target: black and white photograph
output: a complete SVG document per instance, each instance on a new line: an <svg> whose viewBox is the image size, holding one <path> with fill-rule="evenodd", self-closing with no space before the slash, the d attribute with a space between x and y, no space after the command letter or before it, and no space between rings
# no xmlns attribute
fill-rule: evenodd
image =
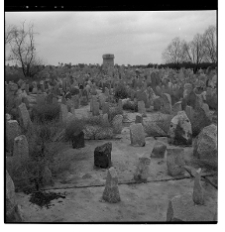
<svg viewBox="0 0 225 232"><path fill-rule="evenodd" d="M5 134L4 138L5 180L5 223L107 223L121 224L126 223L207 223L216 224L218 220L218 36L218 10L146 11L65 11L61 10L57 11L5 11L4 34L4 114Z"/></svg>

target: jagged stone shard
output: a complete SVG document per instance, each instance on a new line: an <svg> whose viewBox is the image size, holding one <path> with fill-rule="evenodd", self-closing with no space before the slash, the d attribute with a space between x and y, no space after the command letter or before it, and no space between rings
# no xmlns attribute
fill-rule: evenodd
<svg viewBox="0 0 225 232"><path fill-rule="evenodd" d="M134 124L130 126L130 133L131 145L134 146L138 146L142 147L145 146L145 136L144 129L141 123L136 123L138 124Z"/></svg>
<svg viewBox="0 0 225 232"><path fill-rule="evenodd" d="M193 202L198 205L204 205L204 192L203 188L201 184L201 169L199 169L196 171L194 183L193 193L192 198L193 196Z"/></svg>
<svg viewBox="0 0 225 232"><path fill-rule="evenodd" d="M191 123L185 112L186 111L179 111L176 116L172 118L169 131L168 133L170 138L170 143L176 145L191 145L192 141L192 128Z"/></svg>
<svg viewBox="0 0 225 232"><path fill-rule="evenodd" d="M184 164L185 166L184 157L184 152L183 148L179 148L173 147L175 148L167 148L167 164L168 174L171 176L180 176L184 175Z"/></svg>
<svg viewBox="0 0 225 232"><path fill-rule="evenodd" d="M206 205L195 205L192 199L192 194L188 194L177 196L176 196L170 200L167 211L167 221L175 221L192 222L199 221L197 222L210 221L214 221L215 209L215 203L213 200L209 200Z"/></svg>
<svg viewBox="0 0 225 232"><path fill-rule="evenodd" d="M105 187L102 198L106 201L110 203L116 203L121 201L120 196L118 185L118 179L116 171L114 167L112 167L108 170L107 177Z"/></svg>
<svg viewBox="0 0 225 232"><path fill-rule="evenodd" d="M103 168L107 168L111 166L111 158L112 144L110 141L109 143L105 143L104 145L96 147L94 153L94 164L96 167Z"/></svg>
<svg viewBox="0 0 225 232"><path fill-rule="evenodd" d="M151 162L151 159L149 157L143 156L144 157L140 157L137 165L136 171L134 175L134 179L138 181L147 181L147 179L149 175L149 166Z"/></svg>

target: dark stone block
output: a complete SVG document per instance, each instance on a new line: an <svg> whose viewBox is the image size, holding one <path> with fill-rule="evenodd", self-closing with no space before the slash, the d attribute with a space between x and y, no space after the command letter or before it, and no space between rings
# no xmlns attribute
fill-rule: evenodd
<svg viewBox="0 0 225 232"><path fill-rule="evenodd" d="M73 149L77 149L82 148L85 146L84 137L84 133L82 130L81 132L75 133L74 134L72 140L72 145Z"/></svg>
<svg viewBox="0 0 225 232"><path fill-rule="evenodd" d="M103 168L107 168L111 167L111 159L112 143L110 142L100 146L96 147L94 153L94 165L97 167Z"/></svg>

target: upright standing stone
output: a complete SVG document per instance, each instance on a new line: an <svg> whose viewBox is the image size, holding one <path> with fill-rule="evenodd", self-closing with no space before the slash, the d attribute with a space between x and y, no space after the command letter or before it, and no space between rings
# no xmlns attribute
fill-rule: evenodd
<svg viewBox="0 0 225 232"><path fill-rule="evenodd" d="M29 113L26 107L25 103L21 103L18 107L20 117L21 123L24 129L27 130L31 125L31 121Z"/></svg>
<svg viewBox="0 0 225 232"><path fill-rule="evenodd" d="M9 152L13 151L14 139L21 134L21 130L17 121L15 120L10 120L6 122L6 147Z"/></svg>
<svg viewBox="0 0 225 232"><path fill-rule="evenodd" d="M23 220L23 218L19 207L16 202L15 197L15 187L13 182L7 170L6 171L6 222L22 222Z"/></svg>
<svg viewBox="0 0 225 232"><path fill-rule="evenodd" d="M163 93L161 97L162 101L161 101L162 103L161 112L166 114L170 114L172 111L172 107L171 103L172 105L171 96L169 94Z"/></svg>
<svg viewBox="0 0 225 232"><path fill-rule="evenodd" d="M96 96L92 95L90 103L90 112L93 112L93 106L97 101L97 100Z"/></svg>
<svg viewBox="0 0 225 232"><path fill-rule="evenodd" d="M100 114L99 111L99 103L96 101L94 101L93 104L93 112L92 110L93 116L96 116Z"/></svg>
<svg viewBox="0 0 225 232"><path fill-rule="evenodd" d="M144 129L141 123L137 123L139 124L134 124L130 126L130 133L131 145L134 146L138 146L142 147L145 146L145 136Z"/></svg>
<svg viewBox="0 0 225 232"><path fill-rule="evenodd" d="M108 171L105 187L102 198L106 201L110 203L116 203L120 201L121 200L120 197L118 185L118 179L116 171L114 167L111 167Z"/></svg>
<svg viewBox="0 0 225 232"><path fill-rule="evenodd" d="M25 135L21 135L19 136L14 139L14 143L13 156L15 157L24 158L28 158L29 156L29 147L27 139Z"/></svg>
<svg viewBox="0 0 225 232"><path fill-rule="evenodd" d="M84 132L82 131L80 132L74 133L72 139L72 145L73 149L77 149L82 148L85 146L84 137Z"/></svg>
<svg viewBox="0 0 225 232"><path fill-rule="evenodd" d="M105 88L105 93L106 97L109 97L109 90L106 86Z"/></svg>
<svg viewBox="0 0 225 232"><path fill-rule="evenodd" d="M171 176L177 176L184 175L184 164L185 166L184 159L184 155L183 148L179 148L173 147L175 148L167 148L167 164L168 174Z"/></svg>
<svg viewBox="0 0 225 232"><path fill-rule="evenodd" d="M146 114L145 104L144 101L138 101L138 112L143 115L147 115Z"/></svg>
<svg viewBox="0 0 225 232"><path fill-rule="evenodd" d="M172 118L168 134L169 134L170 140L169 142L172 144L177 145L191 145L192 141L192 128L191 123L186 114L185 111L179 111L177 114L177 115Z"/></svg>
<svg viewBox="0 0 225 232"><path fill-rule="evenodd" d="M61 104L60 107L60 114L61 120L63 123L66 122L68 114L68 110L67 105Z"/></svg>
<svg viewBox="0 0 225 232"><path fill-rule="evenodd" d="M105 102L104 102L102 106L102 112L103 114L107 113L108 115L109 111L109 104Z"/></svg>
<svg viewBox="0 0 225 232"><path fill-rule="evenodd" d="M141 123L142 124L143 122L143 118L141 114L137 114L136 116L135 123L138 124L136 123Z"/></svg>
<svg viewBox="0 0 225 232"><path fill-rule="evenodd" d="M113 130L115 134L120 134L122 130L122 128L123 116L121 115L116 115L113 119L112 123L113 127Z"/></svg>
<svg viewBox="0 0 225 232"><path fill-rule="evenodd" d="M108 116L108 114L106 113L104 114L103 114L102 118L104 123L107 124L109 123Z"/></svg>
<svg viewBox="0 0 225 232"><path fill-rule="evenodd" d="M177 102L173 105L172 109L173 115L175 115L180 111L182 111L182 102L180 101L178 102Z"/></svg>
<svg viewBox="0 0 225 232"><path fill-rule="evenodd" d="M137 165L136 171L134 175L134 179L138 181L147 181L147 179L149 175L149 167L151 160L150 158L145 155L142 157L140 157Z"/></svg>
<svg viewBox="0 0 225 232"><path fill-rule="evenodd" d="M79 96L77 95L76 95L72 96L71 100L72 98L74 108L77 109L79 108Z"/></svg>
<svg viewBox="0 0 225 232"><path fill-rule="evenodd" d="M193 202L198 205L204 205L204 195L203 188L201 184L201 169L199 169L196 171L194 183L193 193L192 198L193 196Z"/></svg>
<svg viewBox="0 0 225 232"><path fill-rule="evenodd" d="M94 165L97 167L102 168L106 168L111 167L111 158L112 144L110 141L109 143L105 143L104 145L96 147L94 151Z"/></svg>
<svg viewBox="0 0 225 232"><path fill-rule="evenodd" d="M192 106L186 106L185 111L187 116L192 123L194 115L194 111L192 107Z"/></svg>

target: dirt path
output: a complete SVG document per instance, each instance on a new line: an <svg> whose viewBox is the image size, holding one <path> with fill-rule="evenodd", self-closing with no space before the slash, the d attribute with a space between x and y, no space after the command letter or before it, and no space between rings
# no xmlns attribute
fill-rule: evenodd
<svg viewBox="0 0 225 232"><path fill-rule="evenodd" d="M51 202L51 206L47 209L46 207L41 208L38 206L29 202L30 195L26 195L22 193L17 193L17 202L21 205L25 218L26 222L122 222L129 221L136 222L140 221L145 222L162 221L166 221L166 213L169 200L176 195L188 193L193 191L193 178L177 180L167 174L166 158L151 158L150 173L147 183L135 184L120 184L119 189L121 198L121 202L116 204L110 204L101 200L107 173L107 169L96 169L94 166L94 149L98 146L110 141L112 144L112 163L116 170L118 175L119 183L129 183L134 181L133 178L139 157L146 153L150 155L156 140L152 137L146 138L146 147L134 147L130 145L129 127L124 127L122 132L121 139L117 140L89 141L85 141L85 147L81 149L73 149L70 143L64 144L60 151L55 157L60 162L70 162L70 167L61 174L58 178L54 180L54 186L47 186L51 192L56 192L65 195L64 199L60 198ZM204 188L206 189L207 196L213 210L215 206L214 200L217 200L217 190L203 181ZM184 147L185 164L190 164L192 157L193 147ZM75 111L81 117L89 115L89 106L85 106ZM160 140L168 145L167 138L160 138ZM191 176L186 172L184 178ZM207 173L205 169L202 173Z"/></svg>
<svg viewBox="0 0 225 232"><path fill-rule="evenodd" d="M169 200L174 196L190 192L193 186L193 179L173 181L155 183L146 183L135 185L121 185L119 188L121 198L121 202L114 204L110 204L100 200L104 189L104 187L96 187L73 189L65 189L54 191L55 192L66 195L66 199L61 199L53 200L49 209L45 207L42 208L29 202L29 195L17 194L17 200L21 205L27 222L106 222L141 221L145 222L166 221L166 213ZM211 195L214 199L216 195L216 191L209 186L207 187ZM209 200L213 206L213 201Z"/></svg>

